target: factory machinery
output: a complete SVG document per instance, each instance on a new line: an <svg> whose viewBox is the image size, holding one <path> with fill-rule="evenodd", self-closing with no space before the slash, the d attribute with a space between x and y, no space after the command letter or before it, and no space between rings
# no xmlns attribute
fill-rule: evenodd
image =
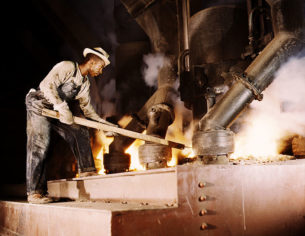
<svg viewBox="0 0 305 236"><path fill-rule="evenodd" d="M229 162L229 156L234 150L234 132L229 129L236 119L253 100L263 100L262 92L271 84L278 69L291 57L301 51L304 46L304 0L265 0L225 1L225 5L215 1L207 1L203 8L202 1L175 0L121 0L130 15L148 36L151 53L164 55L167 59L158 74L158 88L126 126L125 130L135 133L142 133L145 129L145 143L139 147L139 160L146 170L129 173L130 156L123 151L135 140L132 135L116 136L110 145L108 154L104 155L104 165L108 175L56 180L48 181L48 190L50 195L62 201L41 206L17 202L2 201L0 219L2 232L13 235L176 235L240 236L245 235L262 236L281 235L285 236L305 235L305 159L297 159L281 162L242 164ZM171 157L172 148L185 148L175 142L169 143L165 139L168 128L175 120L175 102L177 78L180 82L178 93L186 108L191 110L195 128L192 139L192 147L196 157L192 162L185 162L173 167L168 167L167 163ZM122 58L128 44L140 51L143 43L128 42L117 49L118 56Z"/></svg>

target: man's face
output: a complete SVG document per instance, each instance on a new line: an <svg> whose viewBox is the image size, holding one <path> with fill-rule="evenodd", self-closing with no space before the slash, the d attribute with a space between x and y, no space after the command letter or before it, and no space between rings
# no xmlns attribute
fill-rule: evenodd
<svg viewBox="0 0 305 236"><path fill-rule="evenodd" d="M105 66L105 62L103 60L99 60L99 59L97 60L93 60L89 70L89 73L91 77L94 77L99 75L102 74L102 71Z"/></svg>

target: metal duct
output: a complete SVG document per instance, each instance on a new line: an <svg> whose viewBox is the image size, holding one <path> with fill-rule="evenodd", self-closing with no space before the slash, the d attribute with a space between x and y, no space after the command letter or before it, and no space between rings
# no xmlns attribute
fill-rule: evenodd
<svg viewBox="0 0 305 236"><path fill-rule="evenodd" d="M267 1L271 8L273 25L275 37L249 66L242 75L236 75L237 81L224 96L199 122L199 130L204 131L222 129L228 128L248 104L252 102L255 99L261 100L262 98L261 92L272 82L274 78L273 76L283 62L300 50L304 45L304 35L303 0L297 0L292 2L287 0L269 0Z"/></svg>

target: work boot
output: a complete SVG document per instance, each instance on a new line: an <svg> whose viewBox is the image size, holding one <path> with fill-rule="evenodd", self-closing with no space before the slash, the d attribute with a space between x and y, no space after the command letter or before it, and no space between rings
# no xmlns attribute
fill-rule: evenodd
<svg viewBox="0 0 305 236"><path fill-rule="evenodd" d="M92 176L96 176L99 174L94 171L89 171L87 172L80 172L79 175L80 178L85 177Z"/></svg>
<svg viewBox="0 0 305 236"><path fill-rule="evenodd" d="M37 193L32 193L34 194L29 194L27 198L28 202L34 204L44 204L49 203L55 201L50 197L48 197L44 195Z"/></svg>

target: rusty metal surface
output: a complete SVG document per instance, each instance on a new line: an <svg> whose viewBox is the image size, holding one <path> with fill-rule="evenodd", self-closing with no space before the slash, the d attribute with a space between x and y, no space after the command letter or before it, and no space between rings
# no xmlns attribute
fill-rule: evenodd
<svg viewBox="0 0 305 236"><path fill-rule="evenodd" d="M178 195L178 205L162 204L158 206L151 204L147 205L124 203L111 204L86 202L56 203L41 206L24 203L14 203L0 202L0 231L4 228L23 235L35 235L26 232L35 232L39 235L58 235L58 229L62 229L61 232L78 235L146 236L164 235L169 236L197 236L201 235L218 236L290 236L305 235L305 160L304 159L261 165L185 165L170 169L150 170L148 175L154 175L151 173L174 171L176 174L173 185L176 184ZM131 173L123 173L107 176L115 182L124 189L124 185L132 189L134 187L130 178ZM168 185L157 189L152 186L153 196L168 191ZM88 193L92 194L100 187L96 185L94 189L86 188ZM110 192L116 188L109 184L104 192ZM159 185L166 181L166 177L158 178ZM144 179L147 173L143 172L136 175ZM125 177L129 183L121 181ZM93 178L87 176L86 180ZM85 227L88 231L84 231Z"/></svg>
<svg viewBox="0 0 305 236"><path fill-rule="evenodd" d="M0 201L0 235L7 236L15 235L38 236L43 235L50 236L61 235L108 236L112 235L111 230L111 222L112 212L139 211L147 210L168 209L174 208L173 206L167 205L161 205L126 203L100 202L84 201L77 201L59 202L39 205L26 203L21 201Z"/></svg>
<svg viewBox="0 0 305 236"><path fill-rule="evenodd" d="M305 156L305 137L301 136L297 136L292 139L292 149L294 156L304 158Z"/></svg>
<svg viewBox="0 0 305 236"><path fill-rule="evenodd" d="M205 132L199 131L195 132L192 139L194 153L197 155L204 156L208 156L227 155L234 152L234 134L232 131L228 130L210 130Z"/></svg>
<svg viewBox="0 0 305 236"><path fill-rule="evenodd" d="M140 146L138 151L139 153L139 159L140 163L148 169L164 168L167 167L167 162L171 159L172 155L172 150L171 148L167 146L150 143L146 143Z"/></svg>
<svg viewBox="0 0 305 236"><path fill-rule="evenodd" d="M278 164L238 166L233 165L183 166L177 166L178 196L178 208L165 210L117 213L113 213L112 235L176 235L184 235L235 236L239 235L252 236L292 236L305 234L305 160L296 160Z"/></svg>
<svg viewBox="0 0 305 236"><path fill-rule="evenodd" d="M48 181L48 192L51 197L56 197L86 200L93 200L117 202L123 202L132 203L132 202L153 204L153 203L174 205L177 204L177 194L176 173L175 168L168 168L166 169L160 169L145 171L131 172L127 172L119 174L113 174L101 176L94 176L90 177L58 180L52 181Z"/></svg>
<svg viewBox="0 0 305 236"><path fill-rule="evenodd" d="M82 207L63 207L62 205L56 206L56 204L37 205L33 204L14 202L0 201L0 235L11 235L38 236L43 235L47 236L62 235L96 235L111 236L111 210L80 208Z"/></svg>
<svg viewBox="0 0 305 236"><path fill-rule="evenodd" d="M115 173L126 172L129 168L131 160L130 159L130 155L125 153L111 152L113 153L105 154L104 156L103 163L106 170L106 173Z"/></svg>

